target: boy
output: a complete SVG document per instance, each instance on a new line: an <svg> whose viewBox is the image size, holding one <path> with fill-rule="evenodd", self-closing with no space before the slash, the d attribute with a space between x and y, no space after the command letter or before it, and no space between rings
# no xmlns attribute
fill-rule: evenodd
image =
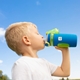
<svg viewBox="0 0 80 80"><path fill-rule="evenodd" d="M12 80L52 80L51 77L52 76L58 76L63 77L67 76L66 77L70 75L70 65L69 52L68 48L63 48L55 47L55 48L60 50L62 51L62 55L63 59L62 63L60 67L53 64L44 59L38 58L37 53L39 50L44 49L45 45L44 46L45 42L42 35L40 35L35 24L28 22L19 22L17 23L11 24L7 30L6 31L5 36L8 47L12 49L14 51L19 55L21 55L21 59L20 57L14 64L12 70Z"/></svg>

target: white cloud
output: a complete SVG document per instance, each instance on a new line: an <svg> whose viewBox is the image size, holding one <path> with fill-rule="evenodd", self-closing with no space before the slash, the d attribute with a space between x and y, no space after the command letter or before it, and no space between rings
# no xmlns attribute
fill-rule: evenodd
<svg viewBox="0 0 80 80"><path fill-rule="evenodd" d="M35 3L38 5L40 5L40 2L38 1Z"/></svg>
<svg viewBox="0 0 80 80"><path fill-rule="evenodd" d="M5 33L5 29L4 28L0 28L0 37L3 37Z"/></svg>
<svg viewBox="0 0 80 80"><path fill-rule="evenodd" d="M77 63L80 64L80 61L78 60L77 59Z"/></svg>
<svg viewBox="0 0 80 80"><path fill-rule="evenodd" d="M0 41L4 42L5 40L4 36L5 32L5 29L0 27Z"/></svg>
<svg viewBox="0 0 80 80"><path fill-rule="evenodd" d="M0 64L3 63L2 59L1 61L0 59Z"/></svg>

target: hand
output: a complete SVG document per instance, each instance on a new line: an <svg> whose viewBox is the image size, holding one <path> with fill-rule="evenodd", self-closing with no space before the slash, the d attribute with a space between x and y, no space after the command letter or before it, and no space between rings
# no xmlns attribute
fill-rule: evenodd
<svg viewBox="0 0 80 80"><path fill-rule="evenodd" d="M62 51L67 50L68 50L68 47L61 47L55 46L55 48Z"/></svg>

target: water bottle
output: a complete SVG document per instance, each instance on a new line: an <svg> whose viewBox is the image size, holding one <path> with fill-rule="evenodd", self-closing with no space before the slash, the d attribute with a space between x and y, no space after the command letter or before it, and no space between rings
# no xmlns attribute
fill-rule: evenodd
<svg viewBox="0 0 80 80"><path fill-rule="evenodd" d="M58 32L60 31L56 28L52 30L46 32L47 38L45 42L45 46L52 46L65 47L76 47L77 45L77 36L74 34L62 34Z"/></svg>

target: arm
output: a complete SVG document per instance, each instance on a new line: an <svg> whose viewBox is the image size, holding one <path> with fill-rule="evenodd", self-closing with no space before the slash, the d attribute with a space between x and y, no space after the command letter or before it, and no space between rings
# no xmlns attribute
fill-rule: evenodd
<svg viewBox="0 0 80 80"><path fill-rule="evenodd" d="M55 47L58 49L62 51L62 56L63 60L62 58L62 63L60 67L58 67L54 73L51 75L53 76L66 77L70 75L70 62L69 49L67 48L61 48Z"/></svg>

